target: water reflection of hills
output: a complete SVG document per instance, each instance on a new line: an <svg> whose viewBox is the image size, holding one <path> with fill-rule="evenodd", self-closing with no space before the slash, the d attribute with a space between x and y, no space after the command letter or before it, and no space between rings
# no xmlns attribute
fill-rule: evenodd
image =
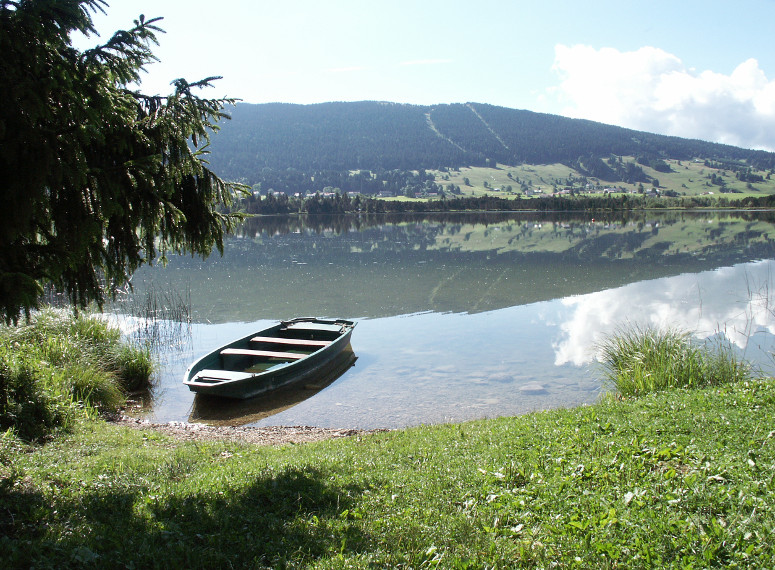
<svg viewBox="0 0 775 570"><path fill-rule="evenodd" d="M203 260L181 257L172 259L167 269L146 269L135 276L138 294L150 280L157 286L190 289L194 313L199 320L215 322L288 317L301 314L377 317L425 311L477 312L596 291L652 278L705 270L756 259L771 258L775 250L772 213L700 213L672 212L607 217L490 213L411 216L351 216L300 218L261 218L249 220L227 244L224 256Z"/></svg>

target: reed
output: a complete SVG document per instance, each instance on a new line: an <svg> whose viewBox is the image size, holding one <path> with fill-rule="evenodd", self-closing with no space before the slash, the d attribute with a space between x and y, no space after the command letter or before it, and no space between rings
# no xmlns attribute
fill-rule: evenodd
<svg viewBox="0 0 775 570"><path fill-rule="evenodd" d="M191 312L191 296L189 287L179 290L171 287L162 289L151 283L143 293L130 293L114 306L116 311L133 319L137 324L129 338L133 345L152 348L158 353L168 347L181 345L190 340L192 319Z"/></svg>
<svg viewBox="0 0 775 570"><path fill-rule="evenodd" d="M674 328L663 329L636 326L626 329L620 329L597 346L604 384L621 396L637 396L674 388L696 388L719 385L750 378L750 366L737 358L728 343L717 342L715 346L706 344L702 345L693 342L690 333Z"/></svg>

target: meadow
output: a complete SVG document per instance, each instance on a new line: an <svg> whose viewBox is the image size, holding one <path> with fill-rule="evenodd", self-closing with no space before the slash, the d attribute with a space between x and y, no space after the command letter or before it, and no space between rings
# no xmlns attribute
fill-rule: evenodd
<svg viewBox="0 0 775 570"><path fill-rule="evenodd" d="M150 429L129 429L86 415L34 442L7 428L0 437L0 563L5 568L140 568L300 568L435 567L442 568L771 567L775 562L775 445L775 383L754 377L742 364L727 378L698 378L704 367L691 367L688 386L660 385L643 388L632 394L614 391L595 405L457 424L426 426L315 443L267 447L234 441L181 441ZM632 364L615 356L620 345L639 362L681 360L683 350L654 359L651 346L664 355L660 344L638 334L608 351L609 370L616 374Z"/></svg>
<svg viewBox="0 0 775 570"><path fill-rule="evenodd" d="M574 179L579 190L578 181L584 176L580 172L562 164L509 166L498 164L497 168L475 167L444 171L432 171L438 184L445 188L450 184L459 186L463 196L480 196L486 193L506 198L521 192L522 183L533 190L539 192L536 196L552 193L554 185L562 190L569 178ZM682 196L699 196L704 195L723 196L734 199L750 196L765 196L775 193L775 179L767 178L767 171L754 171L764 179L753 184L738 180L731 170L706 166L703 162L666 160L672 172L659 172L647 166L640 165L646 175L658 179L660 192L672 191ZM589 177L589 182L602 188L609 188L625 192L639 192L640 183L608 182ZM729 192L721 194L719 182L723 182ZM644 182L642 186L645 191L651 190L652 185ZM625 162L635 162L635 157L622 157ZM582 188L581 195L592 195ZM710 182L715 175L717 184ZM509 185L512 189L511 194L506 190Z"/></svg>
<svg viewBox="0 0 775 570"><path fill-rule="evenodd" d="M455 425L429 426L347 439L292 446L262 447L232 442L181 442L148 430L131 430L100 422L83 422L73 434L34 448L5 433L0 444L2 513L0 517L0 560L5 568L34 567L297 568L405 567L409 568L558 567L770 567L775 563L773 494L775 386L769 381L748 381L702 390L677 390L579 408Z"/></svg>

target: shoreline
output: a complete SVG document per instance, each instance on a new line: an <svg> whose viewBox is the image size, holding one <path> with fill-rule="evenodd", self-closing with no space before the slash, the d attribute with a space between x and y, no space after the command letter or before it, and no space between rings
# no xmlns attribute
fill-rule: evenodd
<svg viewBox="0 0 775 570"><path fill-rule="evenodd" d="M214 426L206 424L183 422L156 423L124 415L105 418L106 423L136 429L151 429L183 441L211 441L216 440L242 442L265 446L272 445L295 444L366 435L374 433L392 431L388 429L363 430L347 428L325 428L309 426L269 426L265 427L243 426Z"/></svg>

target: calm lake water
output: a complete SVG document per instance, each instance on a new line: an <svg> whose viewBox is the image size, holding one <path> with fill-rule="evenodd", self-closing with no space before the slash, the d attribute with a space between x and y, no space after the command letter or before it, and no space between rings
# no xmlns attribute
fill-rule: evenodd
<svg viewBox="0 0 775 570"><path fill-rule="evenodd" d="M172 307L178 298L191 303L193 322L190 326L164 322L161 329L160 371L145 416L156 421L206 421L258 425L309 425L329 427L389 428L519 414L537 410L593 403L603 390L596 370L594 345L620 326L639 325L678 326L695 332L698 339L728 339L740 353L762 367L770 368L775 330L775 305L770 297L775 267L774 217L769 213L679 213L600 218L525 214L468 214L413 217L354 217L253 220L226 244L225 255L203 260L187 257L172 258L166 268L145 268L134 277L135 292L123 310L153 297ZM279 413L259 420L249 402L208 413L181 382L186 367L197 356L276 321L296 316L333 316L359 320L351 343L357 362L323 390ZM132 318L119 317L129 334L136 325Z"/></svg>

